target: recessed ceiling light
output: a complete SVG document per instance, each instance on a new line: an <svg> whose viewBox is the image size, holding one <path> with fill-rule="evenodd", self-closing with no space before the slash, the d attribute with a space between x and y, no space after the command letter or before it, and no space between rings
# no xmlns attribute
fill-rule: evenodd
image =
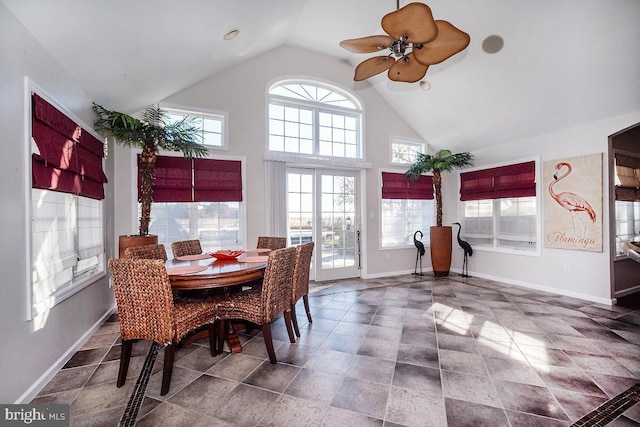
<svg viewBox="0 0 640 427"><path fill-rule="evenodd" d="M504 40L501 36L497 35L490 35L483 40L482 47L483 51L489 54L494 54L498 52L503 48L504 44Z"/></svg>
<svg viewBox="0 0 640 427"><path fill-rule="evenodd" d="M223 39L227 41L234 39L239 33L239 29L233 29L224 34Z"/></svg>
<svg viewBox="0 0 640 427"><path fill-rule="evenodd" d="M419 82L420 88L421 88L426 91L429 90L430 90L431 86L430 82L426 80L423 80Z"/></svg>

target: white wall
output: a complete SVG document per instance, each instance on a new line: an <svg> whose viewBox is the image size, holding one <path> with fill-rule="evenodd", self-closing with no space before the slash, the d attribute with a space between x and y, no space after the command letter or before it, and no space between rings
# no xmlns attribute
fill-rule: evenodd
<svg viewBox="0 0 640 427"><path fill-rule="evenodd" d="M607 167L608 136L640 120L640 112L632 114L603 120L568 129L482 150L475 153L476 157L475 166L480 166L516 160L530 156L540 156L541 162L567 157L597 153L604 153L603 176L604 189L603 196L603 252L599 253L568 250L542 248L542 257L507 254L483 251L476 248L473 255L469 260L469 270L471 275L501 280L510 283L523 285L566 295L579 297L608 304L611 299L610 278L609 217L608 207L609 187ZM457 189L456 174L449 174L446 179L447 194L445 223L456 221L458 195L450 189ZM454 242L453 266L462 266L462 253Z"/></svg>
<svg viewBox="0 0 640 427"><path fill-rule="evenodd" d="M0 182L0 194L2 201L0 212L1 235L0 260L1 293L0 308L0 403L14 403L19 399L30 401L30 393L37 392L38 385L43 386L50 369L70 357L85 335L113 305L113 293L108 287L107 278L103 279L51 309L41 326L32 321L27 321L27 290L30 282L27 249L29 218L24 214L28 192L25 187L29 176L27 157L30 147L25 143L24 128L23 76L28 76L59 102L87 123L92 124L91 98L63 71L0 2L0 72L0 133L2 140L0 147L0 169L6 174ZM108 163L107 174L112 177L112 166ZM108 210L107 217L112 217L112 210Z"/></svg>

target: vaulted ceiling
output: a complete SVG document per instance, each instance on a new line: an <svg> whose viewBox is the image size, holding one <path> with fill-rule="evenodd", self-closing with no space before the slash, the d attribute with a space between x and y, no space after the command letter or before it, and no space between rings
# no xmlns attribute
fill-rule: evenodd
<svg viewBox="0 0 640 427"><path fill-rule="evenodd" d="M467 50L429 69L426 76L432 87L427 92L417 84L390 82L384 73L359 84L371 84L392 107L432 146L470 150L500 144L609 117L640 111L640 0L433 0L426 2L431 8L435 19L447 20L472 36ZM397 9L394 0L183 0L121 0L99 1L73 0L0 0L94 99L109 107L132 113L256 56L283 45L291 45L346 60L355 65L368 56L351 54L337 45L341 40L383 33L380 22L383 15ZM495 55L483 52L482 42L489 35L501 35L505 47ZM223 41L223 35L234 28L240 31L235 40Z"/></svg>

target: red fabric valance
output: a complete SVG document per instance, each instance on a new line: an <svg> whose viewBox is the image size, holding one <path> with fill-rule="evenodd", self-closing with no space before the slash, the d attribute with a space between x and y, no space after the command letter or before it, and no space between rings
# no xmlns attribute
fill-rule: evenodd
<svg viewBox="0 0 640 427"><path fill-rule="evenodd" d="M32 153L32 187L70 193L100 200L105 198L103 184L108 181L102 167L103 144L80 126L36 94L32 94L32 136L36 143L39 153Z"/></svg>
<svg viewBox="0 0 640 427"><path fill-rule="evenodd" d="M217 160L211 159L192 159L170 156L157 156L155 172L153 202L211 202L242 201L242 165L240 161ZM142 180L142 175L139 168L138 175L139 193Z"/></svg>
<svg viewBox="0 0 640 427"><path fill-rule="evenodd" d="M464 172L460 174L461 179L460 196L461 201L492 199L536 196L535 168L535 162L531 161L522 163L468 172Z"/></svg>
<svg viewBox="0 0 640 427"><path fill-rule="evenodd" d="M433 182L431 176L421 175L418 180L413 181L402 173L382 172L382 199L400 199L423 200L430 200L434 198L433 193Z"/></svg>
<svg viewBox="0 0 640 427"><path fill-rule="evenodd" d="M193 201L192 190L192 163L191 159L181 157L163 156L157 156L155 170L155 178L153 186L153 202L189 202ZM140 191L142 179L142 175L139 168L138 179L138 197L141 196ZM138 166L140 163L140 156L138 156Z"/></svg>
<svg viewBox="0 0 640 427"><path fill-rule="evenodd" d="M236 161L205 159L194 159L194 201L199 202L209 202L242 201L242 176L241 161Z"/></svg>

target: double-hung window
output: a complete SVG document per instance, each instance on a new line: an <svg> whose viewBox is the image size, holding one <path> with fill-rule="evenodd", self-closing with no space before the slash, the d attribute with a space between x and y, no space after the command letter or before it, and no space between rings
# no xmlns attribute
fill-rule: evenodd
<svg viewBox="0 0 640 427"><path fill-rule="evenodd" d="M191 239L200 239L203 251L213 251L221 249L239 249L244 247L244 210L242 190L243 186L242 160L204 159L191 159L169 156L157 156L154 186L154 201L152 205L151 216L150 233L158 236L158 241L166 246L175 241Z"/></svg>
<svg viewBox="0 0 640 427"><path fill-rule="evenodd" d="M460 173L460 199L462 203L462 235L473 247L478 247L533 251L538 250L538 224L536 192L536 165L534 160L521 163L475 170Z"/></svg>
<svg viewBox="0 0 640 427"><path fill-rule="evenodd" d="M434 223L433 185L431 176L423 175L416 181L410 180L404 173L392 172L381 172L381 247L385 249L392 248L402 248L413 245L413 236L418 230L423 234L422 243L429 244L429 229Z"/></svg>
<svg viewBox="0 0 640 427"><path fill-rule="evenodd" d="M27 115L29 123L31 150L31 193L29 210L31 219L31 316L36 317L44 314L50 308L96 280L105 273L104 213L104 185L107 181L103 168L104 145L89 130L90 128L47 97L30 82L29 105L31 114Z"/></svg>

